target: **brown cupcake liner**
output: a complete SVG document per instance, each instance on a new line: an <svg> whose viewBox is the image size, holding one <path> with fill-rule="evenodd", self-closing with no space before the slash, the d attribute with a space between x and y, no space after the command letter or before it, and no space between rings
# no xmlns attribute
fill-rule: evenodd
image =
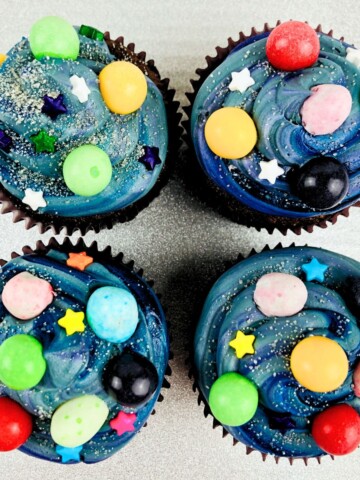
<svg viewBox="0 0 360 480"><path fill-rule="evenodd" d="M229 38L226 47L215 47L216 53L215 57L205 56L207 67L195 70L198 78L190 80L193 91L185 93L191 105L183 107L188 118L182 122L185 131L184 140L188 147L188 158L184 158L184 181L191 192L209 205L215 210L235 222L249 227L253 227L258 231L265 228L270 235L277 230L285 236L289 230L298 235L304 230L311 233L315 226L325 228L330 224L335 224L339 216L349 217L349 211L351 207L360 207L360 200L352 205L334 214L328 214L316 216L310 218L296 219L278 216L273 216L254 210L237 200L230 194L216 185L207 175L198 162L193 145L190 128L191 112L197 93L206 79L226 58L233 49L246 40L259 34L272 31L275 27L270 27L266 22L262 30L258 30L252 26L249 36L240 31L238 39ZM314 29L319 33L323 33L332 37L334 31L323 32L320 24ZM275 26L279 25L282 21L278 20ZM343 36L338 40L343 41Z"/></svg>
<svg viewBox="0 0 360 480"><path fill-rule="evenodd" d="M105 32L104 37L110 51L117 59L130 61L140 68L156 85L163 95L167 116L169 137L167 154L165 163L157 180L150 192L132 204L118 211L86 217L64 217L48 214L40 214L33 210L11 194L0 184L1 214L12 212L14 224L24 220L25 228L29 229L37 225L41 234L51 229L57 235L63 230L66 234L70 235L77 231L84 235L89 231L97 233L103 229L111 229L114 224L127 222L133 219L156 198L169 179L174 167L180 146L180 141L182 130L180 123L181 115L178 111L180 102L174 101L175 90L169 87L169 78L162 79L153 59L147 60L145 51L135 53L135 43L125 44L124 37L120 36L115 40L111 40L109 32Z"/></svg>

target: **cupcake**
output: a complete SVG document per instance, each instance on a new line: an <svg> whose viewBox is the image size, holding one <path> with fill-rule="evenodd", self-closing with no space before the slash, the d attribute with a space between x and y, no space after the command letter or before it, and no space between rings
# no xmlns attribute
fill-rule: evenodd
<svg viewBox="0 0 360 480"><path fill-rule="evenodd" d="M127 444L139 431L153 411L156 401L162 399L160 392L162 386L169 386L165 378L169 355L168 337L164 314L158 299L148 283L133 268L133 262L126 264L122 262L122 256L112 257L109 248L99 253L95 243L89 248L81 240L75 247L67 240L62 246L52 239L47 247L39 243L37 250L24 249L25 254L3 263L1 274L0 329L0 451L6 452L17 448L24 453L44 460L67 464L82 462L93 463L107 459Z"/></svg>
<svg viewBox="0 0 360 480"><path fill-rule="evenodd" d="M122 36L115 41L91 26L74 27L59 17L46 17L33 24L28 38L24 38L9 51L0 69L0 168L1 198L4 212L13 211L15 220L26 219L28 228L38 222L44 231L51 226L57 231L66 226L69 235L78 228L83 233L92 229L97 231L103 227L110 227L117 221L124 222L131 219L157 195L167 176L167 156L169 144L168 121L173 125L171 129L176 135L176 105L172 103L174 92L168 90L168 80L162 80L152 60L145 62L145 53L134 54L134 45L125 46Z"/></svg>
<svg viewBox="0 0 360 480"><path fill-rule="evenodd" d="M215 426L222 425L224 432L232 435L234 443L241 442L247 447L247 452L258 451L264 456L271 455L278 461L280 457L287 457L291 462L297 458L320 460L323 455L343 455L352 453L360 444L360 365L358 361L360 354L360 263L341 255L321 249L308 247L288 247L253 255L232 267L217 280L206 299L195 335L194 348L194 360L196 383L205 406L205 415L212 413Z"/></svg>
<svg viewBox="0 0 360 480"><path fill-rule="evenodd" d="M208 68L196 70L201 78L192 82L195 92L188 95L192 105L187 109L191 121L187 124L198 162L191 163L196 191L202 189L204 195L216 208L236 221L259 229L264 227L271 233L275 228L284 233L289 229L299 234L303 228L311 232L315 224L324 228L328 220L334 223L340 213L347 215L350 206L360 204L360 191L358 179L358 161L360 146L358 131L360 78L359 74L360 56L357 50L342 40L332 39L331 32L324 34L319 27L315 30L305 23L290 20L271 30L266 23L263 32L259 33L254 29L249 37L241 33L238 41L229 40L227 48L217 48L217 57L207 58Z"/></svg>

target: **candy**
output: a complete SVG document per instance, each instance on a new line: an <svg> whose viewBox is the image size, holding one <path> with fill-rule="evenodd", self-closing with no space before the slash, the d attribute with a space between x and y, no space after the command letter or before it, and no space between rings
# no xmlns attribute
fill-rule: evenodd
<svg viewBox="0 0 360 480"><path fill-rule="evenodd" d="M118 437L128 432L132 432L136 430L134 424L138 416L134 413L127 413L121 410L116 417L109 422L110 425L113 430L116 430Z"/></svg>
<svg viewBox="0 0 360 480"><path fill-rule="evenodd" d="M152 171L155 169L156 165L160 165L161 164L161 160L159 156L159 148L155 147L144 146L144 155L143 155L137 160L145 166L147 171Z"/></svg>
<svg viewBox="0 0 360 480"><path fill-rule="evenodd" d="M259 179L267 180L270 184L274 185L276 182L277 178L285 173L284 169L278 165L278 163L277 159L273 159L269 161L260 161L259 163L261 171L260 171L259 175Z"/></svg>
<svg viewBox="0 0 360 480"><path fill-rule="evenodd" d="M266 54L269 61L274 67L282 70L291 71L309 67L317 61L320 50L320 42L315 30L305 23L297 21L288 21L276 27L270 34L266 43Z"/></svg>
<svg viewBox="0 0 360 480"><path fill-rule="evenodd" d="M310 282L315 280L319 282L324 282L325 278L325 272L329 269L328 265L321 263L318 259L314 258L312 258L312 260L308 263L302 265L301 268L304 273L305 271L306 277L306 281Z"/></svg>
<svg viewBox="0 0 360 480"><path fill-rule="evenodd" d="M86 252L80 252L78 253L69 253L69 257L66 262L67 265L78 270L83 271L90 265L93 263L93 258L87 255L86 256Z"/></svg>
<svg viewBox="0 0 360 480"><path fill-rule="evenodd" d="M35 338L29 335L19 334L8 338L0 345L0 381L13 390L25 390L33 388L40 382L44 375L46 370L46 362L43 356L43 349L41 343Z"/></svg>
<svg viewBox="0 0 360 480"><path fill-rule="evenodd" d="M36 153L54 153L55 151L55 146L57 139L57 137L50 135L44 130L40 130L37 134L32 135L30 138L31 143L33 143L35 150Z"/></svg>
<svg viewBox="0 0 360 480"><path fill-rule="evenodd" d="M5 54L0 53L0 66L6 61L7 57L7 55Z"/></svg>
<svg viewBox="0 0 360 480"><path fill-rule="evenodd" d="M255 335L245 335L242 331L237 331L235 339L229 342L229 346L235 349L235 351L237 358L241 359L247 354L254 354L255 350L253 346L255 339Z"/></svg>
<svg viewBox="0 0 360 480"><path fill-rule="evenodd" d="M39 59L47 57L76 60L79 53L80 45L78 34L71 24L61 18L53 16L48 16L39 20L32 26L29 37L30 48L35 58Z"/></svg>
<svg viewBox="0 0 360 480"><path fill-rule="evenodd" d="M318 336L312 336L302 340L296 345L291 354L290 361L290 367L293 374L297 381L303 386L309 390L321 393L334 391L343 384L348 374L348 360L345 352L339 344L335 341L326 337Z"/></svg>
<svg viewBox="0 0 360 480"><path fill-rule="evenodd" d="M44 198L44 192L42 191L36 191L30 188L26 188L25 190L25 194L22 200L22 203L29 205L32 210L35 211L42 207L44 207L47 205L47 201Z"/></svg>
<svg viewBox="0 0 360 480"><path fill-rule="evenodd" d="M8 397L0 397L0 451L3 452L16 449L25 443L31 434L33 429L32 418L30 414L20 405Z"/></svg>
<svg viewBox="0 0 360 480"><path fill-rule="evenodd" d="M284 273L275 272L264 275L257 281L254 293L254 301L261 312L268 317L277 316L282 317L294 315L302 310L307 300L308 293L305 284L296 276Z"/></svg>
<svg viewBox="0 0 360 480"><path fill-rule="evenodd" d="M360 419L359 415L355 409L349 405L345 404L338 404L328 408L315 417L312 427L312 435L315 441L322 450L331 455L345 455L354 451L360 445Z"/></svg>
<svg viewBox="0 0 360 480"><path fill-rule="evenodd" d="M42 107L41 112L48 116L54 121L59 115L67 113L67 109L63 102L64 98L63 94L59 94L56 98L48 95L44 95L43 98L44 103Z"/></svg>
<svg viewBox="0 0 360 480"><path fill-rule="evenodd" d="M360 317L360 278L350 278L347 283L347 299L350 307L354 314Z"/></svg>
<svg viewBox="0 0 360 480"><path fill-rule="evenodd" d="M85 328L84 322L85 316L84 312L76 312L71 309L66 309L65 315L58 320L58 324L66 330L66 335L68 336L72 335L77 332L81 333L84 332Z"/></svg>
<svg viewBox="0 0 360 480"><path fill-rule="evenodd" d="M97 146L88 144L90 145L83 145L74 149L66 158L63 165L63 172L64 180L67 186L74 194L84 196L91 196L99 194L107 187L111 180L112 174L112 166L109 156Z"/></svg>
<svg viewBox="0 0 360 480"><path fill-rule="evenodd" d="M358 397L360 397L360 362L359 362L354 370L353 379L353 386L354 394Z"/></svg>
<svg viewBox="0 0 360 480"><path fill-rule="evenodd" d="M245 377L235 372L230 372L219 377L213 384L210 390L209 399L209 405L213 415L218 421L225 425L232 426L240 426L246 423L252 419L256 412L258 404L258 392L256 386L249 380Z"/></svg>
<svg viewBox="0 0 360 480"><path fill-rule="evenodd" d="M146 357L134 352L125 352L120 355L114 357L109 361L104 370L103 377L103 385L108 394L124 407L136 408L145 404L151 397L157 388L159 380L156 368Z"/></svg>
<svg viewBox="0 0 360 480"><path fill-rule="evenodd" d="M69 448L79 447L87 442L96 435L106 421L109 411L108 407L102 399L95 395L85 395L71 399L63 404L56 410L51 419L50 432L54 442L61 446Z"/></svg>
<svg viewBox="0 0 360 480"><path fill-rule="evenodd" d="M137 303L134 297L129 291L122 288L108 286L99 288L92 293L87 303L86 314L88 322L92 329L98 337L109 342L118 343L126 341L132 336L136 329L139 319Z"/></svg>
<svg viewBox="0 0 360 480"><path fill-rule="evenodd" d="M207 144L211 151L220 157L227 159L239 159L245 157L255 146L257 139L257 134L255 124L251 117L242 109L235 107L223 107L213 112L208 119L205 125L204 133Z"/></svg>
<svg viewBox="0 0 360 480"><path fill-rule="evenodd" d="M129 114L139 109L146 99L147 93L147 82L145 77L141 70L135 65L129 62L123 61L116 61L109 64L100 71L99 78L99 86L104 102L111 111L118 114Z"/></svg>
<svg viewBox="0 0 360 480"><path fill-rule="evenodd" d="M22 320L29 320L41 314L52 302L54 298L54 293L51 284L47 281L37 277L25 271L18 274L11 278L4 286L2 294L2 301L6 309L15 317Z"/></svg>

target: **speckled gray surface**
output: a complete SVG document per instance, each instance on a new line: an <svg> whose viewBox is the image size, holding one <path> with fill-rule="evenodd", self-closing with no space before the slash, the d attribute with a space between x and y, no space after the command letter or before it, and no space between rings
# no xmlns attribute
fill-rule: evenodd
<svg viewBox="0 0 360 480"><path fill-rule="evenodd" d="M165 401L157 406L157 413L133 442L108 461L92 466L81 465L64 467L33 459L18 452L0 455L0 473L2 480L91 479L219 479L300 478L336 480L358 476L360 452L333 461L327 457L320 466L314 460L307 468L300 460L291 467L284 458L277 466L270 457L264 464L259 454L246 455L243 446L233 447L230 437L223 439L220 429L212 430L212 420L203 418L202 409L197 406L197 395L193 393L185 364L188 333L203 287L226 262L235 260L238 253L247 254L253 247L259 250L266 244L274 246L280 241L285 245L291 244L320 246L360 259L359 225L360 209L353 209L350 218L340 218L337 224L324 230L316 229L313 234L288 235L260 233L234 224L218 215L191 197L176 175L159 197L133 221L97 235L89 234L85 237L87 244L96 239L101 247L111 244L115 253L123 251L126 257L134 259L156 283L156 290L161 292L172 326L174 359L172 365L171 389L165 393ZM325 29L334 28L334 36L343 36L356 45L360 45L358 22L360 7L357 1L307 0L296 2L283 0L192 1L158 0L86 1L24 0L8 1L0 0L1 21L0 25L1 51L5 51L23 35L27 34L32 23L42 15L59 14L76 24L89 24L111 32L113 36L124 35L126 40L135 42L138 50L144 49L154 58L162 74L169 77L180 101L185 104L185 92L196 67L204 65L204 55L213 54L215 45L224 45L228 36L236 36L239 30L250 31L251 26L261 27L266 20L273 25L277 19L307 19L314 27L320 22ZM12 224L11 214L0 216L0 257L6 258L26 244L33 246L40 237L43 241L51 237L51 232L41 236L35 228L26 232L22 223Z"/></svg>

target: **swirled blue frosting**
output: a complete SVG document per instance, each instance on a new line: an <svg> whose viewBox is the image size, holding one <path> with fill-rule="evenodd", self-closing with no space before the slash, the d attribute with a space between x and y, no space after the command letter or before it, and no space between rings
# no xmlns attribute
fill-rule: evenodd
<svg viewBox="0 0 360 480"><path fill-rule="evenodd" d="M50 423L52 414L57 407L70 399L86 394L96 395L105 401L109 408L109 416L102 428L91 440L84 445L81 454L81 460L87 464L105 460L127 444L141 428L152 411L160 392L168 360L168 340L164 314L157 298L154 293L143 279L126 267L120 268L107 264L93 263L83 272L66 267L67 255L51 249L46 255L31 254L11 260L3 267L0 278L0 287L1 291L8 280L20 272L27 271L50 282L56 294L50 306L34 319L26 322L17 320L7 312L0 300L0 344L6 339L16 334L24 333L34 336L42 343L47 366L45 375L39 384L32 389L21 391L14 391L0 384L0 396L8 396L23 406L34 418L34 431L26 443L19 450L36 457L61 463L61 458L55 451L56 446L50 434ZM65 330L56 323L65 313L66 309L70 308L76 311L84 311L88 298L94 290L103 286L114 286L127 289L134 295L138 305L139 323L135 332L131 338L122 344L112 344L97 337L87 324L84 333L67 336ZM134 426L136 431L123 433L120 437L110 426L109 422L121 410L119 406L104 390L101 379L104 367L110 359L125 349L136 352L148 358L155 365L159 378L159 383L153 397L143 406L134 410L137 416Z"/></svg>
<svg viewBox="0 0 360 480"><path fill-rule="evenodd" d="M337 212L355 203L360 198L360 82L359 69L345 58L349 45L323 34L319 34L321 50L318 61L311 67L293 72L285 72L274 69L268 62L265 52L265 48L268 32L252 37L235 47L221 65L210 74L201 87L194 102L191 119L191 133L197 156L202 168L215 184L252 209L272 215L296 218L307 217ZM331 156L346 166L350 179L349 191L341 203L326 211L315 210L300 200L292 190L285 175L293 166L300 166L310 159L319 156ZM208 147L204 135L204 126L209 115L223 106L238 106L246 110L255 122L258 133L258 141L253 151L241 160L225 160L215 155ZM301 122L300 109L303 103L311 94L310 88L320 84L336 84L344 86L350 91L353 100L351 112L345 122L332 134L313 136L304 129ZM243 93L230 91L228 87L231 80L231 73L240 71L247 67L256 83ZM259 178L261 160L271 160L276 158L285 172L272 186L267 180Z"/></svg>
<svg viewBox="0 0 360 480"><path fill-rule="evenodd" d="M315 414L324 410L328 406L344 402L351 405L360 413L360 399L355 396L352 387L353 370L360 353L360 330L358 321L350 311L342 293L348 280L360 276L360 264L352 259L322 249L302 247L275 250L255 255L237 264L218 279L207 297L196 333L194 347L198 384L207 402L210 389L216 378L227 372L238 372L254 382L259 392L259 406L253 419L241 427L224 427L239 441L263 453L289 457L312 457L325 454L312 439L310 423ZM296 381L291 372L289 359L294 346L302 339L311 335L320 335L336 340L346 352L349 362L349 370L347 378L341 387L329 393L318 393L307 390ZM303 310L294 316L278 318L267 317L259 311L253 300L255 285L260 276L272 272L281 272L303 277L301 266L314 258L329 266L323 284L307 282L308 298ZM229 343L235 336L237 330L255 335L255 354L238 359Z"/></svg>
<svg viewBox="0 0 360 480"><path fill-rule="evenodd" d="M164 165L167 149L168 137L166 113L162 94L152 81L147 77L148 91L145 101L139 110L129 115L118 115L111 112L104 103L98 85L98 75L104 66L117 59L109 52L106 41L96 41L80 35L80 54L76 61L44 58L39 61L34 59L27 38L23 39L9 51L7 59L0 69L0 129L10 136L13 145L10 151L0 150L0 180L5 189L21 201L24 197L26 188L43 191L47 206L39 208L38 212L67 217L79 217L118 211L130 205L144 196L152 189ZM89 143L97 145L109 155L113 168L111 183L100 193L91 197L75 196L65 185L62 173L62 165L66 157L74 148ZM41 112L44 95L55 96L63 94L67 113L59 115L55 121ZM55 153L36 153L29 138L43 129L50 135L57 137ZM81 103L71 92L70 78L73 74L84 78L91 93L87 102ZM138 160L143 154L144 146L158 147L161 163L150 172Z"/></svg>

